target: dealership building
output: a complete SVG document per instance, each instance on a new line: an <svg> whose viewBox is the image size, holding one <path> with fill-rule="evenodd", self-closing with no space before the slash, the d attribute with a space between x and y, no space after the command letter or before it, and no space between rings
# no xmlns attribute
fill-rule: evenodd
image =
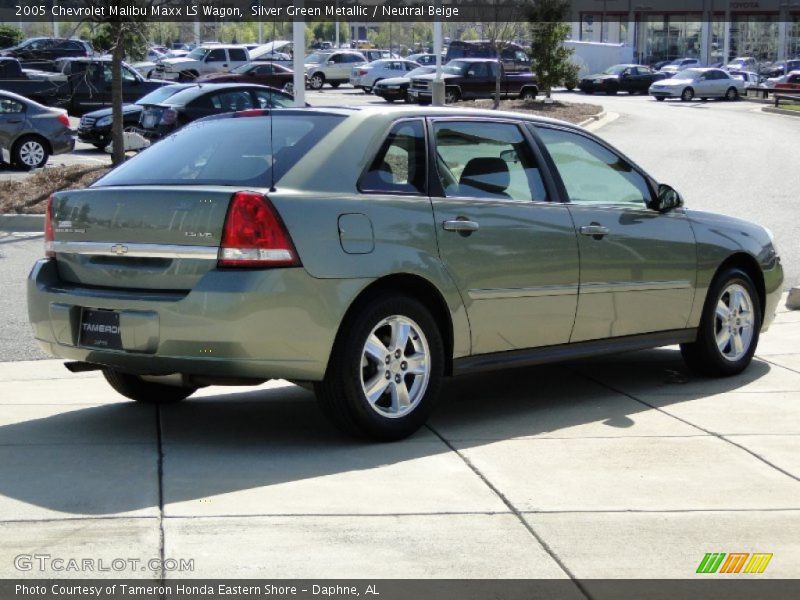
<svg viewBox="0 0 800 600"><path fill-rule="evenodd" d="M635 60L647 64L665 60L686 57L699 58L705 65L726 61L738 56L751 56L762 62L781 60L800 57L800 0L572 0L572 40L592 42L621 43L632 47Z"/></svg>

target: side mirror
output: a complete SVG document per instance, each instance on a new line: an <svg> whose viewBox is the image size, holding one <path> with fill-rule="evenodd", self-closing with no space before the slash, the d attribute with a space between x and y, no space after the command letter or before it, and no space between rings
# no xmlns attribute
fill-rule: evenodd
<svg viewBox="0 0 800 600"><path fill-rule="evenodd" d="M668 185L664 184L659 184L657 197L654 203L653 208L662 214L683 206L683 200L679 193L675 189Z"/></svg>

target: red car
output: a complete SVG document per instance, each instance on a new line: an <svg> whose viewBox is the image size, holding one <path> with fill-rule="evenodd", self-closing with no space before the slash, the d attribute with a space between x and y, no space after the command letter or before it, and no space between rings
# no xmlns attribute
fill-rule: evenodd
<svg viewBox="0 0 800 600"><path fill-rule="evenodd" d="M785 90L800 91L800 71L792 71L788 76L786 82L782 83L775 84L775 89Z"/></svg>
<svg viewBox="0 0 800 600"><path fill-rule="evenodd" d="M210 74L199 77L194 81L198 83L251 83L263 85L279 89L291 94L293 93L293 71L281 65L268 61L254 61L235 68L229 72L223 72Z"/></svg>

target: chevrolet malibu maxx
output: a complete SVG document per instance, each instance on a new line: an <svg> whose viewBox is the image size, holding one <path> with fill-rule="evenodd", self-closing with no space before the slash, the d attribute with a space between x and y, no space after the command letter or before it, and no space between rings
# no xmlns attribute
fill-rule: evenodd
<svg viewBox="0 0 800 600"><path fill-rule="evenodd" d="M750 364L760 335L773 320L784 277L770 231L736 218L687 209L677 191L656 181L629 158L582 128L557 121L493 111L403 107L390 111L381 108L253 110L207 118L185 127L109 173L85 190L55 193L47 209L44 258L35 263L28 282L29 317L40 345L75 371L99 369L116 392L140 402L167 403L185 399L200 387L218 384L254 385L276 377L314 388L322 410L342 430L356 436L385 440L407 437L427 421L446 376L680 343L685 363L698 374L729 377Z"/></svg>

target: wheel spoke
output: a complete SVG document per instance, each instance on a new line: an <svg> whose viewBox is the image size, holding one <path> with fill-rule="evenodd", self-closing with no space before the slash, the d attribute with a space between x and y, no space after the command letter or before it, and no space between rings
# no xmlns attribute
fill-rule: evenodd
<svg viewBox="0 0 800 600"><path fill-rule="evenodd" d="M731 298L730 303L731 311L732 315L738 315L745 308L746 304L742 291L738 289L731 290Z"/></svg>
<svg viewBox="0 0 800 600"><path fill-rule="evenodd" d="M732 349L733 353L737 358L741 356L745 352L743 341L741 335L736 331L731 337L732 344Z"/></svg>
<svg viewBox="0 0 800 600"><path fill-rule="evenodd" d="M398 321L393 321L392 326L391 339L390 344L392 348L399 349L404 352L407 345L411 329L410 324Z"/></svg>
<svg viewBox="0 0 800 600"><path fill-rule="evenodd" d="M371 358L376 362L383 364L386 356L389 355L389 350L377 336L373 333L368 338L364 350L366 355Z"/></svg>
<svg viewBox="0 0 800 600"><path fill-rule="evenodd" d="M393 411L397 413L407 410L410 404L408 389L404 381L402 380L398 383L394 383L391 388L392 406Z"/></svg>
<svg viewBox="0 0 800 600"><path fill-rule="evenodd" d="M407 372L414 375L423 375L427 370L427 356L420 354L416 354L406 358L407 368Z"/></svg>
<svg viewBox="0 0 800 600"><path fill-rule="evenodd" d="M730 311L728 307L722 299L720 299L717 305L716 311L716 315L718 319L719 319L724 323L729 319L730 315Z"/></svg>
<svg viewBox="0 0 800 600"><path fill-rule="evenodd" d="M716 342L719 349L725 355L725 350L728 346L731 339L731 335L727 329L721 329L716 335Z"/></svg>
<svg viewBox="0 0 800 600"><path fill-rule="evenodd" d="M369 402L374 405L383 394L389 385L391 380L385 378L384 373L381 371L375 375L372 379L365 383L365 394Z"/></svg>

